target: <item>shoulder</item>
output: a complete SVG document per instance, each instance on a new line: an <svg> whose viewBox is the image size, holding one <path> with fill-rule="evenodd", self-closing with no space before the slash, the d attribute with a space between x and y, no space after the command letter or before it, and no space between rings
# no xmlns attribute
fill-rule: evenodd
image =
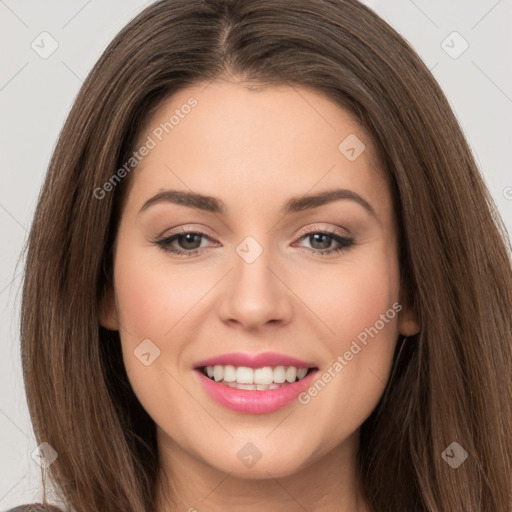
<svg viewBox="0 0 512 512"><path fill-rule="evenodd" d="M38 503L33 504L27 504L12 508L5 512L62 512L61 509L51 505L46 505Z"/></svg>

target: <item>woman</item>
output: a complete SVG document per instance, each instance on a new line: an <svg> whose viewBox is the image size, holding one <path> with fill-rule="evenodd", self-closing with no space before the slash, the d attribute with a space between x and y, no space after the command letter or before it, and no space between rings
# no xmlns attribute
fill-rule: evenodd
<svg viewBox="0 0 512 512"><path fill-rule="evenodd" d="M267 510L356 511L509 511L512 504L511 391L512 280L510 242L452 111L434 78L407 43L369 9L353 0L244 0L164 0L151 5L123 29L100 58L81 89L59 139L40 198L28 243L21 326L22 359L27 399L36 437L45 446L46 472L69 511Z"/></svg>

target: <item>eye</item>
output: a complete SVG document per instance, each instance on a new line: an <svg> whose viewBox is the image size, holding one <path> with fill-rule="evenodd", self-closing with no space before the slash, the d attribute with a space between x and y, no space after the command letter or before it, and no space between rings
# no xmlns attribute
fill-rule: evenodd
<svg viewBox="0 0 512 512"><path fill-rule="evenodd" d="M210 239L210 237L204 233L192 231L181 231L183 232L166 237L155 242L162 250L182 256L190 256L198 253L201 248L202 238ZM174 244L178 243L178 247Z"/></svg>
<svg viewBox="0 0 512 512"><path fill-rule="evenodd" d="M180 256L188 257L196 254L206 247L202 243L203 239L212 240L212 238L202 232L181 230L180 232L160 239L153 242L157 245L164 251ZM340 252L350 249L355 243L354 238L345 237L333 231L315 229L317 230L311 230L299 238L299 240L308 240L312 247L300 247L315 254L323 255ZM333 241L337 246L332 247Z"/></svg>
<svg viewBox="0 0 512 512"><path fill-rule="evenodd" d="M345 237L335 232L327 230L317 230L315 231L310 231L299 239L300 240L307 239L312 247L302 247L305 249L313 253L322 255L340 252L350 249L355 243L353 238ZM330 243L335 242L338 246L332 247Z"/></svg>

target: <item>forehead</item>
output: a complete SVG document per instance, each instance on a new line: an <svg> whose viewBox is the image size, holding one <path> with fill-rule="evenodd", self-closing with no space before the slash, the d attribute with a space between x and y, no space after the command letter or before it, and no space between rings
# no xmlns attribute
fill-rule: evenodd
<svg viewBox="0 0 512 512"><path fill-rule="evenodd" d="M146 196L168 186L176 187L220 195L234 191L247 193L247 200L261 200L277 194L288 196L306 192L315 188L323 189L335 186L365 190L385 187L385 177L377 162L371 140L352 115L327 97L314 90L287 85L255 88L223 80L207 83L199 83L181 90L162 103L152 115L139 135L136 149L146 145L151 148L137 166L131 177L131 187L136 196Z"/></svg>

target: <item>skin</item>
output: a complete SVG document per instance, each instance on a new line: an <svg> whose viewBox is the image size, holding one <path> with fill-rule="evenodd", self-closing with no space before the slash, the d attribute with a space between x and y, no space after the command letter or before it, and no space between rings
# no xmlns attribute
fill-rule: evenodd
<svg viewBox="0 0 512 512"><path fill-rule="evenodd" d="M183 89L160 106L139 137L139 147L155 129L193 96L199 103L144 158L132 175L116 240L114 264L114 289L101 317L102 326L120 331L124 362L134 392L157 426L161 468L158 511L184 510L213 511L234 509L238 511L367 511L358 490L355 463L361 425L377 405L389 376L398 334L411 335L419 331L417 320L401 298L396 234L390 187L376 160L369 137L348 112L314 90L284 86L253 90L234 80L219 80ZM360 333L374 324L397 302L404 308L305 406L295 401L277 412L254 415L232 412L212 401L199 384L193 367L199 360L230 352L256 353L273 351L316 363L322 373L347 351ZM355 201L345 199L283 217L278 211L288 198L337 187L353 190L374 207L376 218ZM166 202L158 203L139 213L144 201L167 188L198 192L221 199L227 209L225 216ZM184 229L208 235L194 240L201 252L187 258L164 251L154 241ZM315 241L303 232L312 227L317 233L332 229L341 236L352 236L356 244L344 251L321 256L321 249L340 247L334 239ZM367 147L355 161L350 161L337 147L350 134L355 134ZM235 250L250 235L263 247L263 253L250 265ZM161 351L149 367L142 364L133 351L147 338ZM260 460L248 469L236 454L249 441L263 454ZM171 244L184 250L192 246L182 239ZM171 506L169 496L174 496L176 507Z"/></svg>

